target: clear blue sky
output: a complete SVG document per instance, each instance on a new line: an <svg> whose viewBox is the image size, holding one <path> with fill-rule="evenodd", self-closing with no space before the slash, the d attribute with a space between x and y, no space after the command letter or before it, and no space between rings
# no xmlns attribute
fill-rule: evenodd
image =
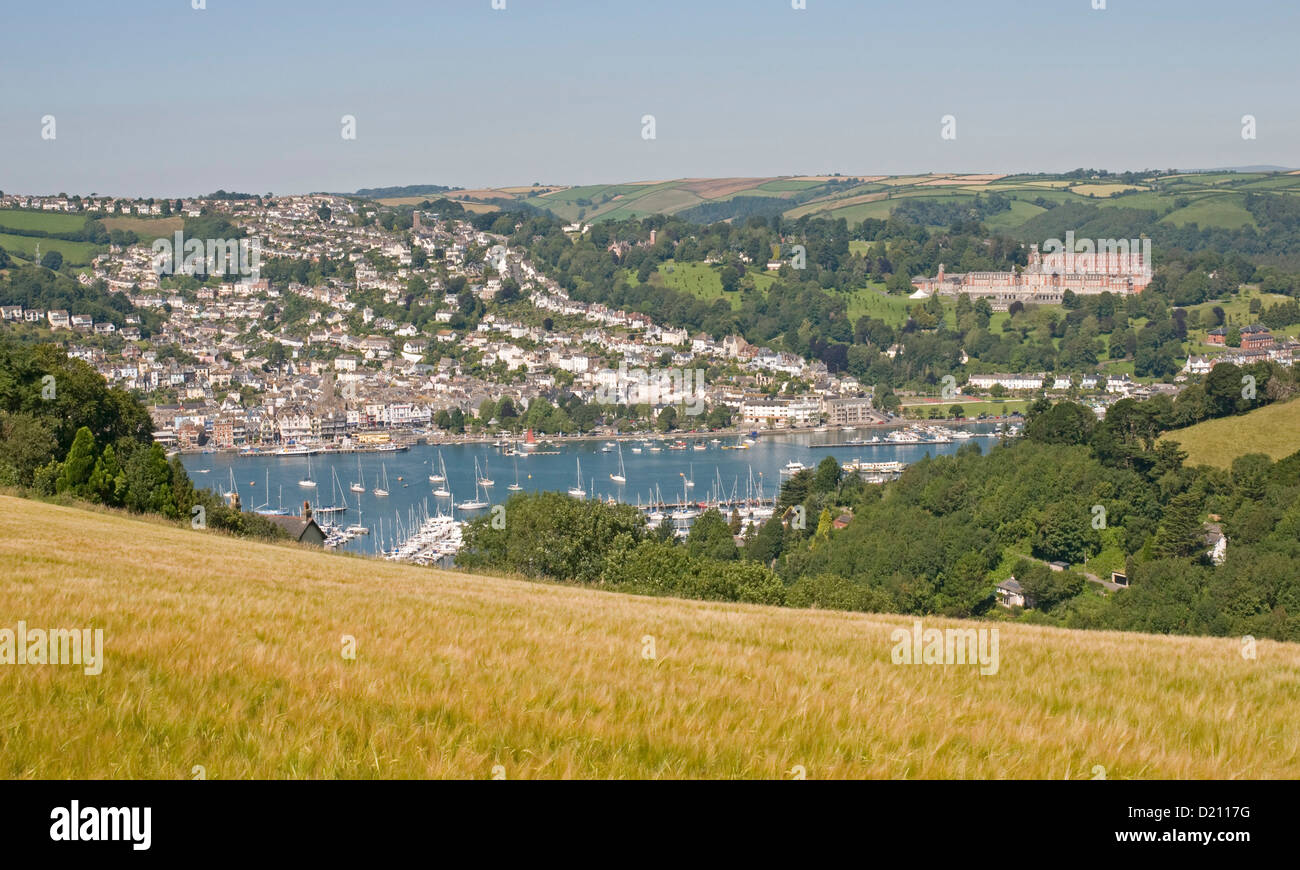
<svg viewBox="0 0 1300 870"><path fill-rule="evenodd" d="M178 196L226 190L280 193L422 183L481 186L545 183L574 184L677 177L941 171L1053 171L1085 166L1119 169L1300 163L1300 4L1285 0L1108 0L1100 12L1088 0L807 0L807 10L792 11L790 0L508 0L505 11L492 10L490 0L206 0L207 10L191 10L191 0L42 0L6 3L0 81L0 190ZM940 118L957 117L957 140L940 139ZM657 140L643 141L640 118L656 115ZM1241 117L1258 118L1258 139L1242 140ZM357 140L342 140L340 118L357 117ZM56 116L57 139L41 140L43 115Z"/></svg>

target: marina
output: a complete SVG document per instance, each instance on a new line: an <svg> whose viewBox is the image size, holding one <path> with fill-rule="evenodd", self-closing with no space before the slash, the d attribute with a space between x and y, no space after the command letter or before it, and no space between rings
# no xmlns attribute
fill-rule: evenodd
<svg viewBox="0 0 1300 870"><path fill-rule="evenodd" d="M652 528L669 521L679 536L685 535L694 519L710 508L740 515L743 527L770 518L781 485L791 476L833 455L845 473L856 473L869 483L886 482L923 457L954 453L969 441L988 449L1000 437L993 423L959 427L922 424L881 434L876 430L752 434L739 437L628 435L596 440L499 439L496 443L416 445L404 450L342 451L300 446L299 452L193 453L180 457L197 485L214 487L224 495L245 489L243 502L268 515L297 514L307 500L330 548L425 564L448 565L460 545L462 523L483 516L517 492L553 491L589 500L638 506ZM489 468L506 463L509 486L497 485ZM318 486L300 488L308 479Z"/></svg>

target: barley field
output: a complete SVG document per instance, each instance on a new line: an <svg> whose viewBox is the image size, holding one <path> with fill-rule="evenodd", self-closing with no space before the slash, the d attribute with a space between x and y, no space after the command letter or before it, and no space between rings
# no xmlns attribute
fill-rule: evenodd
<svg viewBox="0 0 1300 870"><path fill-rule="evenodd" d="M1243 657L1241 639L1205 639L1076 632L1002 624L997 673L982 676L977 665L893 665L891 631L911 627L913 619L659 599L407 567L285 546L252 543L169 525L0 496L0 627L103 628L103 672L92 677L75 665L0 665L0 776L11 778L796 778L1243 778L1300 776L1300 646L1260 641L1254 660ZM355 659L345 658L344 635L355 639ZM960 626L960 622L925 619L926 628Z"/></svg>

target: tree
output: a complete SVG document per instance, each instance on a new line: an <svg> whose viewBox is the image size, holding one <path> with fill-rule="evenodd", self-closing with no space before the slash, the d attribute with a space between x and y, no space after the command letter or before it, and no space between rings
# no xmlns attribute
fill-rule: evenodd
<svg viewBox="0 0 1300 870"><path fill-rule="evenodd" d="M87 488L90 497L107 505L116 506L121 505L126 494L127 488L126 476L117 459L114 447L110 444L105 447L103 452L97 461L88 481Z"/></svg>
<svg viewBox="0 0 1300 870"><path fill-rule="evenodd" d="M1228 416L1237 412L1242 401L1242 369L1230 363L1222 363L1213 367L1207 376L1204 385L1206 405L1212 417Z"/></svg>
<svg viewBox="0 0 1300 870"><path fill-rule="evenodd" d="M1062 561L1068 563L1083 562L1090 552L1096 552L1100 547L1100 537L1091 525L1092 515L1090 510L1082 504L1072 501L1058 501L1048 506L1043 515L1042 521L1033 539L1033 555L1046 561Z"/></svg>
<svg viewBox="0 0 1300 870"><path fill-rule="evenodd" d="M831 511L827 508L823 508L819 515L818 523L813 542L814 546L820 541L824 541L828 539L833 528L833 521Z"/></svg>
<svg viewBox="0 0 1300 870"><path fill-rule="evenodd" d="M1085 406L1069 402L1060 402L1043 410L1036 401L1025 423L1024 433L1026 438L1046 444L1085 444L1089 442L1097 423L1096 415Z"/></svg>
<svg viewBox="0 0 1300 870"><path fill-rule="evenodd" d="M1165 508L1155 539L1153 549L1156 555L1162 558L1185 557L1195 553L1201 545L1200 505L1196 496L1189 491L1174 497Z"/></svg>
<svg viewBox="0 0 1300 870"><path fill-rule="evenodd" d="M147 448L137 449L128 460L125 472L127 487L125 506L134 511L159 513L174 518L179 515L172 488L172 470L161 445L155 444Z"/></svg>
<svg viewBox="0 0 1300 870"><path fill-rule="evenodd" d="M785 528L779 515L774 515L761 526L752 540L747 543L745 555L747 559L753 560L765 565L770 565L781 555L785 533Z"/></svg>
<svg viewBox="0 0 1300 870"><path fill-rule="evenodd" d="M56 272L60 270L63 264L63 255L57 250L46 251L39 264L46 268Z"/></svg>
<svg viewBox="0 0 1300 870"><path fill-rule="evenodd" d="M29 413L14 413L0 412L0 485L28 487L32 485L36 471L50 461L55 455L58 445L50 426L45 420Z"/></svg>
<svg viewBox="0 0 1300 870"><path fill-rule="evenodd" d="M686 542L687 551L691 556L721 560L732 560L738 558L738 552L731 529L719 510L711 508L693 521Z"/></svg>
<svg viewBox="0 0 1300 870"><path fill-rule="evenodd" d="M1076 597L1083 589L1085 578L1079 573L1067 570L1055 571L1044 565L1021 560L1017 564L1014 570L1014 575L1021 584L1027 596L1033 599L1035 608L1044 611L1050 611L1059 604Z"/></svg>
<svg viewBox="0 0 1300 870"><path fill-rule="evenodd" d="M740 274L738 269L733 265L726 265L721 271L720 275L722 288L724 292L736 292L739 288Z"/></svg>
<svg viewBox="0 0 1300 870"><path fill-rule="evenodd" d="M83 426L78 430L71 448L63 464L63 470L56 483L56 491L79 497L87 497L87 488L95 463L95 446L93 436L89 428Z"/></svg>
<svg viewBox="0 0 1300 870"><path fill-rule="evenodd" d="M843 470L839 462L833 457L826 457L817 465L812 487L813 491L819 493L833 493L837 491L843 475Z"/></svg>

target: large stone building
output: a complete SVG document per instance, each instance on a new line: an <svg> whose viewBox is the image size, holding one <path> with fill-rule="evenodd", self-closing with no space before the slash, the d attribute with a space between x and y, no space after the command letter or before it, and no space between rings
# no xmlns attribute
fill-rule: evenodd
<svg viewBox="0 0 1300 870"><path fill-rule="evenodd" d="M927 298L935 294L954 296L966 294L972 299L986 298L995 310L1005 310L1014 302L1045 304L1060 304L1067 289L1078 295L1096 295L1107 292L1125 296L1140 292L1151 283L1152 272L1149 240L1104 240L1095 248L1090 244L1082 253L1051 252L1045 258L1036 244L1031 247L1028 264L1022 271L946 274L941 263L937 277L917 277L912 282L916 290L912 298ZM1074 247L1072 235L1067 233L1067 250Z"/></svg>

